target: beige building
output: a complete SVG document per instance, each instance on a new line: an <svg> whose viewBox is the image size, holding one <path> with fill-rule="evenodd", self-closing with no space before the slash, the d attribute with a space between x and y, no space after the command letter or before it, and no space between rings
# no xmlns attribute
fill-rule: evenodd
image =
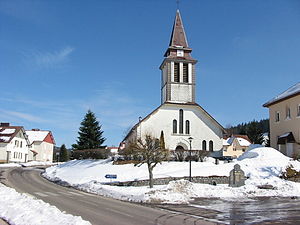
<svg viewBox="0 0 300 225"><path fill-rule="evenodd" d="M223 145L222 156L225 157L229 157L236 158L243 154L246 150L251 144L251 142L247 135L232 135L232 136L226 139L223 139Z"/></svg>
<svg viewBox="0 0 300 225"><path fill-rule="evenodd" d="M300 82L299 82L282 93L269 101L262 106L270 108L269 109L270 137L270 143L271 147L275 148L284 154L290 157L296 157L300 155Z"/></svg>

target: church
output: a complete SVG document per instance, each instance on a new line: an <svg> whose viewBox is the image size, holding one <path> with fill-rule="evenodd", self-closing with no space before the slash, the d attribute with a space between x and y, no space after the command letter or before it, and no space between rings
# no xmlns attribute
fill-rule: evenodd
<svg viewBox="0 0 300 225"><path fill-rule="evenodd" d="M170 40L169 46L164 55L164 59L160 66L161 74L161 105L144 118L139 121L129 132L126 136L123 141L125 145L129 142L144 137L148 134L159 139L162 131L163 131L165 143L165 147L170 150L203 150L210 151L214 155L213 153L218 153L223 147L222 142L225 131L223 127L206 111L196 102L196 74L195 67L197 60L193 59L191 55L192 50L188 45L187 39L179 10L177 10Z"/></svg>

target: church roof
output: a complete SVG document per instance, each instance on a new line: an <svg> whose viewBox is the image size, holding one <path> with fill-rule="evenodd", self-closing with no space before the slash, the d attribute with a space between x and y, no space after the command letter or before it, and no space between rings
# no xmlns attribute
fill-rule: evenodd
<svg viewBox="0 0 300 225"><path fill-rule="evenodd" d="M195 106L205 113L209 118L213 121L222 129L223 133L226 133L226 131L223 126L216 121L211 115L198 104L196 103L180 103L164 102L166 103L162 104L141 120L132 127L125 137L122 142L124 142L130 135L142 122L146 120L152 115L157 112L160 108L166 105L177 105L184 106L182 105L191 106Z"/></svg>
<svg viewBox="0 0 300 225"><path fill-rule="evenodd" d="M180 46L186 48L188 48L188 45L183 24L179 10L177 10L175 19L174 23L170 40L169 46L172 47L176 47Z"/></svg>

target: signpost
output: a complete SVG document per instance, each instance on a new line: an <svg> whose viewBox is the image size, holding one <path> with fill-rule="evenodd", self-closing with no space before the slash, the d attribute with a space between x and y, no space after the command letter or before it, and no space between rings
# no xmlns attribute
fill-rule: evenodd
<svg viewBox="0 0 300 225"><path fill-rule="evenodd" d="M116 179L117 177L117 175L115 174L107 174L106 173L105 178L110 179L110 182L112 182L112 179Z"/></svg>

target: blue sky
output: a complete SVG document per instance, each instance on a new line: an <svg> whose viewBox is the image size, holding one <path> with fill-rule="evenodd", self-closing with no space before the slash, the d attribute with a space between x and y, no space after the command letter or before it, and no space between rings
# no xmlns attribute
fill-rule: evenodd
<svg viewBox="0 0 300 225"><path fill-rule="evenodd" d="M138 121L139 116L144 117L160 104L160 73L159 66L163 59L163 55L168 45L176 9L176 0L140 0L62 1L0 0L0 75L1 81L0 110L0 121L23 126L27 129L38 128L52 131L58 146L64 143L69 147L76 142L78 128L87 110L91 109L96 115L107 139L105 145L118 145L127 130ZM198 60L196 101L225 127L239 123L268 117L268 110L261 105L300 80L300 0L181 0L180 9L189 44L193 50L192 56Z"/></svg>

